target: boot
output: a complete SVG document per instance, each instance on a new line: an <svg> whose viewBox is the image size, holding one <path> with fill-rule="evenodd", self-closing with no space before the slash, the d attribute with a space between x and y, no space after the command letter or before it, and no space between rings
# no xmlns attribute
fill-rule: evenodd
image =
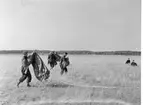
<svg viewBox="0 0 143 105"><path fill-rule="evenodd" d="M18 81L17 86L19 88L20 81L19 83Z"/></svg>
<svg viewBox="0 0 143 105"><path fill-rule="evenodd" d="M28 82L27 87L31 87L31 86Z"/></svg>

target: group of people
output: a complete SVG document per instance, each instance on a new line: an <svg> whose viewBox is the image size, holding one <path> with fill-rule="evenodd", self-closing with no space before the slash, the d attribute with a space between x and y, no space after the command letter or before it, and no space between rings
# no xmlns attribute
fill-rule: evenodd
<svg viewBox="0 0 143 105"><path fill-rule="evenodd" d="M57 65L57 63L58 61L61 69L61 76L64 72L67 73L68 72L67 67L69 64L69 58L67 57L68 53L66 51L62 57L57 54L59 53L52 51L48 56L48 64L50 64L52 70L53 68L53 67Z"/></svg>
<svg viewBox="0 0 143 105"><path fill-rule="evenodd" d="M35 52L36 51L32 52L33 53L30 55L29 56L27 51L26 50L23 54L22 60L22 64L21 68L22 76L19 80L17 84L17 87L19 87L19 84L23 82L23 81L27 79L27 87L30 87L30 83L32 79L32 77L29 69L30 63L31 65L33 60L32 56L31 56L34 52L35 53ZM59 63L61 70L61 76L64 72L66 73L68 72L67 67L69 64L69 60L67 56L68 54L66 51L62 57L57 54L57 52L52 51L48 56L48 64L50 64L52 70L55 65L56 67L58 60L59 62Z"/></svg>
<svg viewBox="0 0 143 105"><path fill-rule="evenodd" d="M126 64L131 64L131 66L137 66L137 64L133 59L132 63L129 57L128 60L127 59Z"/></svg>
<svg viewBox="0 0 143 105"><path fill-rule="evenodd" d="M53 51L49 53L48 58L48 64L50 64L52 70L57 64L58 61L59 63L59 65L61 69L61 75L63 75L63 73L67 73L68 72L67 67L70 63L69 60L68 56L67 58L68 53L66 51L62 57L59 55L57 54L59 53ZM30 83L32 79L32 78L29 68L30 64L32 64L33 60L33 58L30 54L29 56L27 51L25 52L24 53L22 60L22 64L21 68L22 76L19 80L18 84L17 82L17 87L19 87L19 84L23 82L23 81L27 79L27 86L30 87ZM133 66L137 66L137 64L133 59L132 63L129 57L125 64L131 64ZM36 51L32 52L32 54L36 53L34 52Z"/></svg>

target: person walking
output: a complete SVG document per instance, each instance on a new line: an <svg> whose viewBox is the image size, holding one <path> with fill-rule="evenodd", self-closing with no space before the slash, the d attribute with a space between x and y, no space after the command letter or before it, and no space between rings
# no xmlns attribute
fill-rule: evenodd
<svg viewBox="0 0 143 105"><path fill-rule="evenodd" d="M23 82L23 81L27 79L27 87L30 87L30 83L32 79L31 73L30 72L29 67L32 61L32 57L28 56L28 52L26 51L25 50L22 60L22 64L21 68L22 76L19 80L18 84L17 82L17 87L19 87L19 84Z"/></svg>
<svg viewBox="0 0 143 105"><path fill-rule="evenodd" d="M64 72L67 73L68 72L67 67L69 64L69 59L67 57L68 53L66 52L63 56L62 58L61 56L60 65L61 70L61 74L62 76Z"/></svg>

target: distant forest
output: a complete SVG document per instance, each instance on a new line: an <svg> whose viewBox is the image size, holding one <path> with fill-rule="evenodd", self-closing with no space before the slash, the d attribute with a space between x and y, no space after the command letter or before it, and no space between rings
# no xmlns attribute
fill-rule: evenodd
<svg viewBox="0 0 143 105"><path fill-rule="evenodd" d="M65 52L69 53L67 54L76 55L132 55L141 56L141 52L139 51L99 51L95 52L93 51L89 51L83 50L85 51L55 51L59 54L63 54ZM25 51L28 51L30 53L34 50L2 50L1 49L0 54L21 54ZM38 52L40 54L47 54L52 51L48 50L36 50L36 52Z"/></svg>

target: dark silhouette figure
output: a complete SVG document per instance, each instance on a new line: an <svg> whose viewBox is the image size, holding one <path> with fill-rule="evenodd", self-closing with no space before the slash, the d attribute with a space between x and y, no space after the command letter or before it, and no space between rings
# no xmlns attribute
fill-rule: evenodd
<svg viewBox="0 0 143 105"><path fill-rule="evenodd" d="M48 56L48 64L50 64L51 68L51 69L55 66L57 65L56 57L55 52L51 52Z"/></svg>
<svg viewBox="0 0 143 105"><path fill-rule="evenodd" d="M137 66L137 64L133 59L133 63L132 61L131 66Z"/></svg>
<svg viewBox="0 0 143 105"><path fill-rule="evenodd" d="M126 64L130 64L130 59L128 57L128 61L127 59Z"/></svg>
<svg viewBox="0 0 143 105"><path fill-rule="evenodd" d="M60 62L61 58L61 56L56 52L52 51L48 56L48 65L49 63L52 70L57 64L57 62Z"/></svg>
<svg viewBox="0 0 143 105"><path fill-rule="evenodd" d="M60 64L61 72L61 76L64 72L67 73L68 72L67 67L69 64L69 58L67 56L68 53L65 53L61 59Z"/></svg>

